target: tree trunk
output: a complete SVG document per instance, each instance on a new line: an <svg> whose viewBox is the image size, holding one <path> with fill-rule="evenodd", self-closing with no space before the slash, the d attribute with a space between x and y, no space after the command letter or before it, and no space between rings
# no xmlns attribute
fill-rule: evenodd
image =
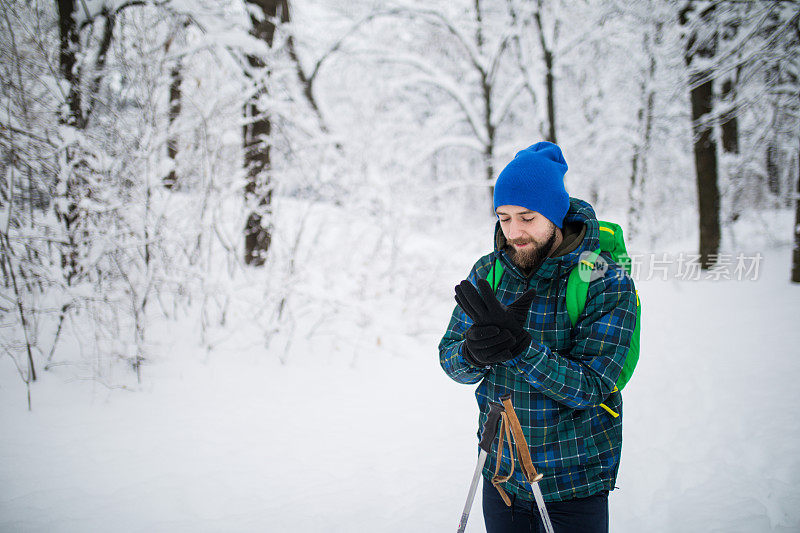
<svg viewBox="0 0 800 533"><path fill-rule="evenodd" d="M721 125L722 133L722 147L724 152L730 154L739 154L739 146L738 123L735 108L736 91L735 90L735 82L733 78L728 78L722 83L721 98L732 106L732 110L723 117L723 121Z"/></svg>
<svg viewBox="0 0 800 533"><path fill-rule="evenodd" d="M174 187L178 179L176 168L177 163L178 145L178 140L176 132L174 130L176 121L180 114L181 110L182 65L179 59L171 69L170 74L171 81L169 91L169 137L167 141L167 155L172 163L172 167L168 175L163 178L163 183L166 188L171 189Z"/></svg>
<svg viewBox="0 0 800 533"><path fill-rule="evenodd" d="M59 65L62 77L68 84L65 109L60 113L59 120L61 124L80 129L84 128L81 99L80 78L77 68L77 54L80 44L75 18L75 0L58 0L58 8L60 41L59 46ZM66 175L58 179L65 179L64 195L67 201L65 207L59 207L59 203L54 203L57 218L64 224L67 241L61 252L61 264L67 284L71 285L78 273L77 231L78 219L78 173L80 165L74 165ZM74 149L68 147L65 152L65 168L70 167L75 158Z"/></svg>
<svg viewBox="0 0 800 533"><path fill-rule="evenodd" d="M641 104L637 114L637 121L641 134L641 143L634 146L630 183L629 198L628 226L627 230L629 239L638 234L641 215L643 210L645 181L647 177L647 159L651 144L655 103L655 91L653 87L656 69L656 56L650 41L650 34L646 31L643 37L643 46L649 60L647 70L643 77L640 87L641 91ZM655 23L654 28L654 40L656 45L660 42L661 23Z"/></svg>
<svg viewBox="0 0 800 533"><path fill-rule="evenodd" d="M272 185L270 177L271 161L271 147L269 138L272 128L269 115L261 107L260 101L268 94L265 82L257 82L259 84L249 102L245 105L244 150L244 163L247 174L247 183L245 187L245 199L250 210L245 229L245 263L255 266L263 266L271 241L269 224L272 195ZM274 21L279 17L282 22L289 22L288 0L247 0L248 4L260 10L260 16L256 17L251 9L252 34L272 47L276 28ZM268 69L262 58L248 54L247 59L252 71L268 74Z"/></svg>
<svg viewBox="0 0 800 533"><path fill-rule="evenodd" d="M741 65L724 77L721 84L721 100L729 109L722 117L720 122L722 147L724 154L739 154L739 138L737 114L737 86L740 75ZM742 22L747 16L747 6L731 7L731 12L726 14L726 19L722 25L720 38L725 48L730 49L734 46ZM740 53L735 55L738 64L741 60ZM729 176L735 180L739 176Z"/></svg>
<svg viewBox="0 0 800 533"><path fill-rule="evenodd" d="M545 36L545 29L543 24L541 15L542 3L539 1L539 8L535 13L534 18L537 24L545 67L545 82L547 113L548 125L545 140L553 143L557 143L556 130L555 103L554 84L555 86L554 71L554 58L553 47L548 45Z"/></svg>
<svg viewBox="0 0 800 533"><path fill-rule="evenodd" d="M741 216L743 186L738 157L740 151L737 113L736 108L736 82L738 78L738 72L732 74L723 81L721 89L721 98L725 105L730 106L730 111L722 117L721 128L722 153L726 154L724 172L730 185L730 210L727 220L735 223Z"/></svg>
<svg viewBox="0 0 800 533"><path fill-rule="evenodd" d="M765 155L766 163L767 190L779 201L780 195L780 173L778 161L778 148L777 150L775 135L768 142Z"/></svg>
<svg viewBox="0 0 800 533"><path fill-rule="evenodd" d="M486 128L487 140L483 152L485 177L490 185L488 189L490 198L490 206L493 206L494 184L495 175L494 164L494 158L496 131L496 127L492 120L492 97L493 87L489 77L489 73L482 68L480 73L481 81L481 88L483 100L483 111L484 127ZM476 21L476 44L480 52L483 53L484 42L483 33L483 23L480 0L475 0L474 4ZM493 207L489 207L494 213Z"/></svg>
<svg viewBox="0 0 800 533"><path fill-rule="evenodd" d="M699 68L692 66L696 57L708 63L716 54L718 36L714 16L715 4L712 4L697 15L698 24L686 38L684 60L689 70L689 80L694 142L694 154L697 183L699 222L699 248L701 267L707 269L713 266L716 262L719 251L721 230L720 223L720 198L718 184L718 172L717 149L713 134L713 124L706 120L713 111L713 71L707 68ZM688 2L679 15L680 25L687 27L694 8L693 2Z"/></svg>
<svg viewBox="0 0 800 533"><path fill-rule="evenodd" d="M247 265L263 266L271 241L270 228L263 226L263 220L269 218L272 195L272 191L268 173L270 168L271 147L268 140L271 132L271 123L268 117L261 112L257 103L252 101L245 107L245 117L251 122L245 126L244 141L244 149L245 167L247 171L247 182L245 188L245 196L249 206L252 210L248 216L245 229L245 261ZM256 94L265 94L264 90Z"/></svg>
<svg viewBox="0 0 800 533"><path fill-rule="evenodd" d="M80 45L78 31L74 17L75 11L75 0L58 0L58 7L60 38L59 55L59 63L62 77L68 82L69 88L67 96L66 115L62 114L61 123L81 128L82 126L81 95L80 91L79 76L76 71L77 57L77 52Z"/></svg>
<svg viewBox="0 0 800 533"><path fill-rule="evenodd" d="M555 85L553 69L554 60L552 51L545 49L544 56L546 71L547 112L548 116L548 130L547 141L557 144L556 129L554 83Z"/></svg>
<svg viewBox="0 0 800 533"><path fill-rule="evenodd" d="M181 113L182 107L183 63L180 55L170 69L169 104L168 119L169 120L167 146L167 156L173 165L167 176L162 177L162 182L165 188L172 189L176 186L178 180L177 165L178 147L179 141L175 124ZM164 47L165 54L168 54L175 40L182 38L184 32L191 24L191 20L186 16L181 25L166 41Z"/></svg>
<svg viewBox="0 0 800 533"><path fill-rule="evenodd" d="M718 181L717 147L713 137L713 130L710 126L706 127L698 126L697 121L707 114L712 112L712 81L709 80L691 91L692 117L695 122L694 133L695 137L694 148L694 155L697 178L697 185L699 216L699 249L702 267L707 269L714 265L719 250L720 240L720 222L719 217L720 205ZM697 75L702 76L708 74L704 72Z"/></svg>

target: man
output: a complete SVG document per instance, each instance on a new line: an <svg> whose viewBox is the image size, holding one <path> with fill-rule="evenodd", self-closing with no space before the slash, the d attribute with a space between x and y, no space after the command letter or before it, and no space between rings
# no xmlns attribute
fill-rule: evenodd
<svg viewBox="0 0 800 533"><path fill-rule="evenodd" d="M615 389L635 324L636 300L633 282L606 252L601 255L609 267L591 280L584 310L573 328L565 304L567 280L572 269L580 262L583 253L599 249L599 226L591 205L567 195L563 179L568 167L558 146L542 141L518 153L497 178L493 202L498 219L494 236L494 251L476 261L467 279L456 288L457 304L439 348L441 367L456 382L478 385L475 393L480 410L479 428L486 419L490 402L510 393L537 471L545 476L539 483L556 532L608 532L608 492L613 490L620 461L622 397ZM518 467L503 487L510 495L512 505L508 508L489 481L495 470L496 457L491 453L484 468L483 511L488 533L537 530L542 525L530 489ZM494 294L485 280L498 258L505 270ZM599 406L601 402L620 415L616 419ZM508 472L507 453L500 471ZM490 306L492 297L504 305Z"/></svg>

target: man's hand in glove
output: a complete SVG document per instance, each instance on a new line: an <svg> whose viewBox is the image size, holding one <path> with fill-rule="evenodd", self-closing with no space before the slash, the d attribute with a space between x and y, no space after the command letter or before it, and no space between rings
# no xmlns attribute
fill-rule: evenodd
<svg viewBox="0 0 800 533"><path fill-rule="evenodd" d="M513 344L509 349L512 356L516 356L523 352L529 345L531 341L531 336L524 328L530 306L535 294L535 290L528 290L515 301L506 307L498 301L489 283L484 278L477 281L479 291L467 280L462 281L455 289L455 298L458 304L472 319L476 326L495 326L499 329L507 331L513 339Z"/></svg>
<svg viewBox="0 0 800 533"><path fill-rule="evenodd" d="M510 350L515 344L514 338L507 329L502 329L492 325L483 326L473 325L467 330L463 348L463 355L468 362L475 366L485 366L504 362L514 358Z"/></svg>

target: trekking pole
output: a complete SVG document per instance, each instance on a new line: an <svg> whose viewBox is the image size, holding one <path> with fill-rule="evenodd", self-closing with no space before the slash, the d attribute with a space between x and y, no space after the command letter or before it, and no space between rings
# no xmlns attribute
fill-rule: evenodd
<svg viewBox="0 0 800 533"><path fill-rule="evenodd" d="M494 402L490 402L490 409L487 418L482 429L481 439L479 443L480 452L477 464L475 469L470 487L457 532L462 533L465 531L470 512L474 499L480 477L488 455L491 451L491 447L497 433L498 423L504 410L501 404Z"/></svg>
<svg viewBox="0 0 800 533"><path fill-rule="evenodd" d="M543 475L538 473L533 465L528 446L521 428L520 423L511 402L511 395L506 395L500 398L514 438L520 463L524 476L529 483L546 533L554 533L554 531L538 482L542 479Z"/></svg>

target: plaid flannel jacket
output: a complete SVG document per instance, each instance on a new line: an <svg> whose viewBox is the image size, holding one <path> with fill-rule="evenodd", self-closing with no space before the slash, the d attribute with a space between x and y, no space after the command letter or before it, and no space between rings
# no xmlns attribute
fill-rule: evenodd
<svg viewBox="0 0 800 533"><path fill-rule="evenodd" d="M488 402L510 394L529 446L534 465L544 477L540 484L546 502L590 496L603 490L613 490L620 461L622 434L622 398L619 392L612 393L621 370L636 320L636 297L633 281L606 253L602 254L609 266L604 274L590 283L586 306L573 329L565 304L567 279L572 268L577 265L583 252L599 248L598 225L592 206L573 197L564 222L581 222L588 228L583 240L573 252L547 259L528 279L509 260L499 246L504 240L497 224L495 252L478 259L467 279L475 285L479 278L485 278L498 256L506 269L495 295L507 306L531 287L536 291L525 326L533 338L530 347L519 356L502 364L486 368L472 366L463 358L463 336L473 321L456 305L446 332L439 345L440 364L446 373L457 382L478 385L475 394L480 411L478 434L488 414ZM513 477L503 487L518 498L532 500L530 488L517 466ZM491 479L496 463L497 438L483 472L486 479ZM510 464L506 448L500 473L508 473ZM602 402L621 415L615 419L598 405Z"/></svg>

